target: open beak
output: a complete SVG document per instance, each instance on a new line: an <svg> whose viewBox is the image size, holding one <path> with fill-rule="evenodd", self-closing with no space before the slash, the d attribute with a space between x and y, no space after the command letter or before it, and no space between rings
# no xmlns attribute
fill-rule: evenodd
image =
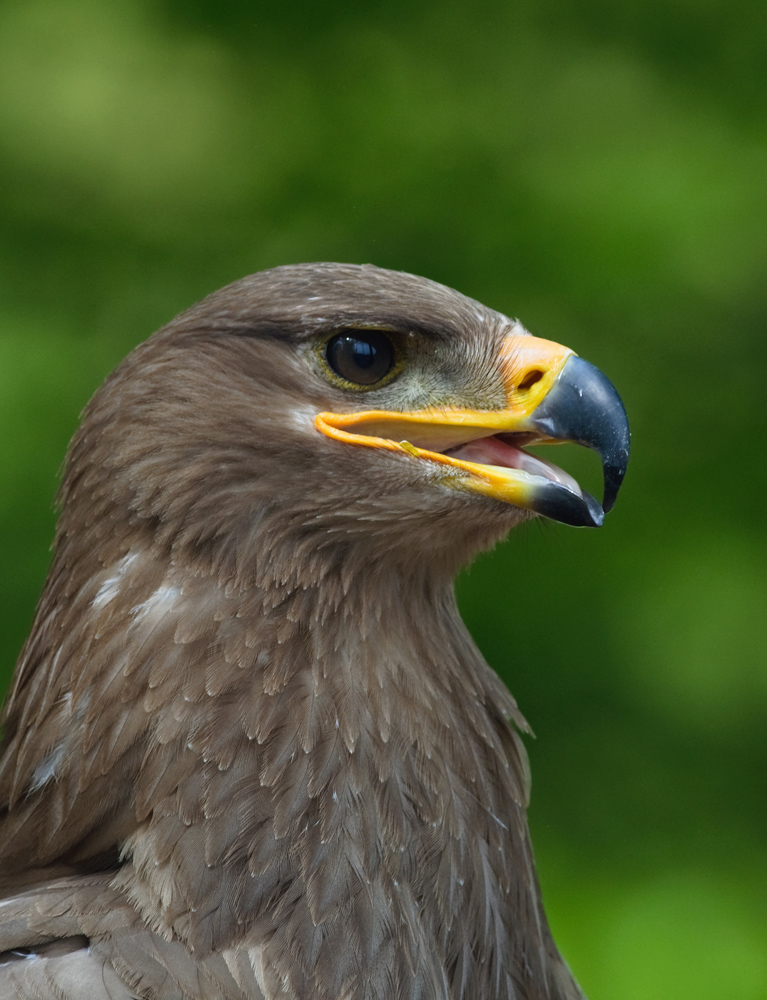
<svg viewBox="0 0 767 1000"><path fill-rule="evenodd" d="M433 408L409 412L374 410L344 414L320 413L314 421L317 429L333 439L350 444L387 449L444 467L453 484L574 526L601 526L605 512L611 510L626 470L629 451L629 427L623 403L609 380L595 367L559 344L526 335L512 334L505 339L501 349L501 367L508 405L502 409L486 411L455 408ZM602 504L582 489L574 479L558 467L524 451L524 445L571 442L593 449L602 457L604 488Z"/></svg>

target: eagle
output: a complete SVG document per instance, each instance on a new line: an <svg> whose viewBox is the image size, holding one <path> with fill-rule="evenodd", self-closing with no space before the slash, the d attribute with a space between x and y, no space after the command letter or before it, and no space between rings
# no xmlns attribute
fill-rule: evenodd
<svg viewBox="0 0 767 1000"><path fill-rule="evenodd" d="M0 997L39 1000L576 1000L583 995L553 941L543 909L526 818L530 785L522 716L511 694L484 660L460 619L453 590L457 570L520 523L539 515L575 526L599 526L616 497L628 460L629 430L623 405L609 379L567 347L530 335L520 323L431 280L366 265L322 263L276 267L236 281L183 313L134 350L95 393L69 448L59 494L59 516L50 571L5 704L0 762ZM601 455L605 490L601 504L559 467L525 450L528 444L577 442Z"/></svg>

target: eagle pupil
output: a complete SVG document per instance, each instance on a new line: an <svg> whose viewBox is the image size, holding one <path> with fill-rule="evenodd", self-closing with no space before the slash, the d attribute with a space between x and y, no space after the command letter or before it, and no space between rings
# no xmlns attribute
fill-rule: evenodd
<svg viewBox="0 0 767 1000"><path fill-rule="evenodd" d="M380 331L361 331L345 331L336 335L328 342L327 359L331 368L346 381L360 385L374 385L388 374L394 364L394 350L388 337Z"/></svg>

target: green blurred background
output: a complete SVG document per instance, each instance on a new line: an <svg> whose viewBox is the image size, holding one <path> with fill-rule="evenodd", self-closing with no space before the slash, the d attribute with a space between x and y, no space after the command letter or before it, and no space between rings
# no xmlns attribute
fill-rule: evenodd
<svg viewBox="0 0 767 1000"><path fill-rule="evenodd" d="M632 466L616 510L598 533L535 523L477 562L458 584L465 617L489 660L509 682L538 736L529 742L534 778L531 820L548 908L558 941L592 1000L755 1000L767 997L766 605L763 441L767 392L767 126L767 6L747 0L608 0L451 3L441 1L337 4L195 0L4 0L0 9L0 525L3 684L29 626L48 562L57 471L82 407L102 378L129 349L184 307L226 282L267 266L310 259L367 262L428 275L521 319L536 334L568 344L608 373L623 395L635 431Z"/></svg>

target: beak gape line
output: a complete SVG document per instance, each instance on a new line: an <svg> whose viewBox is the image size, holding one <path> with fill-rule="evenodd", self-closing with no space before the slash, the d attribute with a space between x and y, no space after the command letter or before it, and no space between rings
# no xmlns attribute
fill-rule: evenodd
<svg viewBox="0 0 767 1000"><path fill-rule="evenodd" d="M455 482L455 471L462 471L458 486L573 526L601 526L605 512L612 509L628 463L630 434L625 409L613 385L597 368L560 345L529 336L508 337L502 351L508 402L505 409L488 411L446 408L406 412L375 410L345 414L319 413L314 422L318 430L339 442L400 452L416 460L441 464L454 470L450 481ZM604 483L602 504L578 486L577 482L556 466L526 453L520 445L572 442L595 450L602 460Z"/></svg>

